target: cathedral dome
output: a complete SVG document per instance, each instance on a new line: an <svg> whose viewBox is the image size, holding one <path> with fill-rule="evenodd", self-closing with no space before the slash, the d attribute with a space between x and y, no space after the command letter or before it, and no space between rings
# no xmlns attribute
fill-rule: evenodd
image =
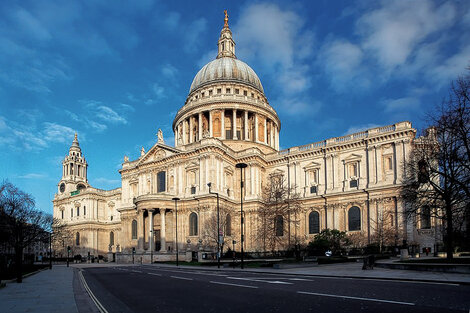
<svg viewBox="0 0 470 313"><path fill-rule="evenodd" d="M262 93L264 92L261 82L257 75L251 67L245 63L233 57L220 57L206 64L196 75L191 85L189 93L197 89L202 86L215 82L237 82L246 84L257 89Z"/></svg>

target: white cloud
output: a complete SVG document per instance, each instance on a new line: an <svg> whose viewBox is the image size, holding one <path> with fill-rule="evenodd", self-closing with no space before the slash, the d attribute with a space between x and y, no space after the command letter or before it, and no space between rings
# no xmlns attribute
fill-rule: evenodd
<svg viewBox="0 0 470 313"><path fill-rule="evenodd" d="M280 108L291 114L298 114L303 110L308 112L317 110L320 102L308 101L304 93L311 87L311 77L309 73L311 66L308 60L313 54L313 33L305 28L305 22L303 18L293 11L285 10L274 4L264 3L258 3L247 6L240 14L240 18L233 27L234 39L237 44L236 56L250 64L256 64L267 77L277 85L277 101L272 102L280 105ZM203 58L209 57L213 58L217 55L215 51L206 54Z"/></svg>
<svg viewBox="0 0 470 313"><path fill-rule="evenodd" d="M72 128L55 123L45 122L44 124L43 137L45 141L50 142L54 142L65 143L71 141L74 136L75 132Z"/></svg>
<svg viewBox="0 0 470 313"><path fill-rule="evenodd" d="M185 37L183 49L188 53L192 53L197 52L197 48L200 46L200 42L199 37L200 39L201 34L205 32L207 28L207 20L204 18L198 18L190 23L187 27L184 33L184 39Z"/></svg>
<svg viewBox="0 0 470 313"><path fill-rule="evenodd" d="M17 178L24 179L43 179L49 176L46 175L48 174L40 173L28 173L28 174L17 176Z"/></svg>
<svg viewBox="0 0 470 313"><path fill-rule="evenodd" d="M370 50L379 62L385 69L390 70L405 63L416 48L420 44L435 32L444 30L453 24L456 12L453 4L447 2L437 7L431 0L417 0L415 1L381 1L381 8L366 13L358 20L357 29L359 33L363 38L362 44L364 48Z"/></svg>
<svg viewBox="0 0 470 313"><path fill-rule="evenodd" d="M381 103L384 107L385 108L385 112L400 112L418 110L420 106L420 100L417 98L410 96L406 97L405 97L394 99L385 99L381 101Z"/></svg>
<svg viewBox="0 0 470 313"><path fill-rule="evenodd" d="M155 83L152 85L152 89L154 93L157 98L161 98L165 97L165 91L164 87L162 87L159 83Z"/></svg>
<svg viewBox="0 0 470 313"><path fill-rule="evenodd" d="M322 66L330 79L331 87L338 91L342 91L346 90L350 91L355 89L354 87L359 87L363 88L369 86L369 81L364 73L363 66L364 55L362 49L357 45L343 39L336 39L327 42L323 45L317 59L317 63Z"/></svg>
<svg viewBox="0 0 470 313"><path fill-rule="evenodd" d="M104 177L100 177L95 179L93 179L94 183L95 184L103 184L107 186L112 185L119 185L121 184L121 180L117 179L109 179Z"/></svg>

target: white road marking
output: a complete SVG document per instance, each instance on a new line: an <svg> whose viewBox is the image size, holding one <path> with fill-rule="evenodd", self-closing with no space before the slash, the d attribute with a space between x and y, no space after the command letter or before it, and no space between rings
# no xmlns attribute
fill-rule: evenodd
<svg viewBox="0 0 470 313"><path fill-rule="evenodd" d="M144 273L141 271L135 270L131 270L131 272L138 273Z"/></svg>
<svg viewBox="0 0 470 313"><path fill-rule="evenodd" d="M199 275L213 276L222 277L226 277L229 275L220 274L216 274L200 272L187 271L179 270L172 270L157 268L159 269L153 268L151 269L154 270L155 270L167 272L180 273L190 274Z"/></svg>
<svg viewBox="0 0 470 313"><path fill-rule="evenodd" d="M163 276L160 274L148 272L146 273L151 275L158 276Z"/></svg>
<svg viewBox="0 0 470 313"><path fill-rule="evenodd" d="M175 276L169 276L172 278L186 280L191 280L191 281L194 279L190 278Z"/></svg>
<svg viewBox="0 0 470 313"><path fill-rule="evenodd" d="M233 286L240 287L251 288L256 289L259 287L255 286L243 285L238 284L226 283L222 282L210 281L210 283L217 284Z"/></svg>
<svg viewBox="0 0 470 313"><path fill-rule="evenodd" d="M360 300L369 301L380 302L397 304L408 305L414 306L416 304L414 303L403 302L387 300L370 298L365 298L348 296L336 295L329 294L315 293L311 292L297 291L297 293L302 294L312 295L319 296L331 297L347 299Z"/></svg>
<svg viewBox="0 0 470 313"><path fill-rule="evenodd" d="M352 280L364 280L371 281L392 282L408 283L413 284L426 284L445 285L456 286L460 286L460 284L456 283L436 282L417 281L407 280L400 280L396 279L390 280L391 279L370 278L363 278L359 277L355 278L349 277L336 277L333 276L329 277L317 277L315 278L322 279L331 279Z"/></svg>
<svg viewBox="0 0 470 313"><path fill-rule="evenodd" d="M81 281L85 289L96 306L101 313L108 313L108 312L98 299L91 290L88 285L84 277L82 271L83 271L81 268L78 274L79 278Z"/></svg>
<svg viewBox="0 0 470 313"><path fill-rule="evenodd" d="M270 281L258 279L245 278L239 277L227 277L227 279L242 280L256 282L260 282L274 284L286 284L291 285L293 284L289 282L277 281Z"/></svg>
<svg viewBox="0 0 470 313"><path fill-rule="evenodd" d="M285 279L296 281L315 281L310 279L295 278L287 278Z"/></svg>

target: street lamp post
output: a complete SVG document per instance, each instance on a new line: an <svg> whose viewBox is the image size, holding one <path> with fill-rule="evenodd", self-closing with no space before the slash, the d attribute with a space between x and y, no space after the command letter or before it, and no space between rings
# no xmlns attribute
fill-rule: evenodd
<svg viewBox="0 0 470 313"><path fill-rule="evenodd" d="M219 193L213 192L211 192L211 184L210 181L207 185L209 189L209 193L211 194L215 194L217 197L217 265L219 269L220 267L220 236L221 238L220 229L220 222L219 197Z"/></svg>
<svg viewBox="0 0 470 313"><path fill-rule="evenodd" d="M171 199L175 201L175 220L176 232L175 230L176 236L175 240L176 242L176 265L178 268L179 264L179 259L178 242L178 234L177 211L177 201L181 200L179 199L181 198L175 197Z"/></svg>
<svg viewBox="0 0 470 313"><path fill-rule="evenodd" d="M49 235L49 269L52 269L52 229Z"/></svg>
<svg viewBox="0 0 470 313"><path fill-rule="evenodd" d="M244 240L243 225L244 221L243 214L243 186L244 188L243 179L243 169L247 167L247 163L237 163L235 167L240 169L240 189L241 209L241 221L240 225L241 229L241 269L245 268L244 267Z"/></svg>

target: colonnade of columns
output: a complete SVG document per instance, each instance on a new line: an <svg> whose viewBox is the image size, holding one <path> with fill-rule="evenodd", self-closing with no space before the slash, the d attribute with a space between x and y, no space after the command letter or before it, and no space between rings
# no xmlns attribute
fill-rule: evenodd
<svg viewBox="0 0 470 313"><path fill-rule="evenodd" d="M258 113L252 112L246 110L228 109L215 110L200 112L189 116L176 125L175 136L175 146L193 143L207 137L214 137L227 140L241 140L261 143L266 144L276 149L279 149L279 126L272 120Z"/></svg>
<svg viewBox="0 0 470 313"><path fill-rule="evenodd" d="M139 232L138 237L142 238L138 248L143 250L145 247L145 237L148 241L148 247L149 251L155 251L154 230L154 213L158 210L154 209L147 209L145 210L140 210L138 218L139 227ZM166 215L167 209L163 208L159 208L160 218L160 241L161 247L159 251L162 252L166 252ZM144 225L145 219L144 214L146 210L148 214L148 229L145 229ZM148 231L148 236L146 236L145 231Z"/></svg>

